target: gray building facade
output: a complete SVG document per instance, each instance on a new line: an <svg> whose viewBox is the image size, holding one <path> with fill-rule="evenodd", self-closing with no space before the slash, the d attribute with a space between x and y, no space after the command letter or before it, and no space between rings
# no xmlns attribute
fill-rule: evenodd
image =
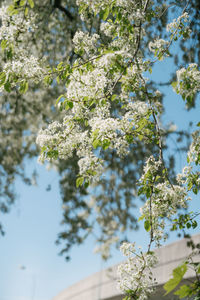
<svg viewBox="0 0 200 300"><path fill-rule="evenodd" d="M94 274L67 288L51 300L120 300L124 297L116 287L117 276L116 273L117 269L117 265L110 268ZM153 271L154 275L157 280L157 284L155 293L151 297L150 299L155 300L165 299L166 300L173 300L178 298L172 294L164 296L165 292L163 286L172 274L173 269L183 262L187 256L191 253L191 249L187 245L187 239L183 239L167 245L155 251L159 259L159 262L157 266ZM188 270L184 277L184 281L190 280L194 279L195 274L192 270ZM195 244L200 243L200 233L191 237ZM199 262L200 260L200 255L196 254L193 258L194 261Z"/></svg>

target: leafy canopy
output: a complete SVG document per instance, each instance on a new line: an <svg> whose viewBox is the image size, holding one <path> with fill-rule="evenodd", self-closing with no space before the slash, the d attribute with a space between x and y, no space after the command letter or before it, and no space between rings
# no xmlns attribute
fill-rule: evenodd
<svg viewBox="0 0 200 300"><path fill-rule="evenodd" d="M9 7L3 5L0 10L1 26L1 71L0 75L1 99L1 142L3 151L0 158L1 166L0 170L5 179L0 182L3 200L0 209L6 212L14 198L12 184L16 175L20 175L26 182L31 183L30 178L26 178L23 168L23 162L26 157L31 158L39 153L35 141L41 150L40 161L56 165L61 176L61 191L63 198L63 222L67 228L58 236L58 241L67 241L62 253L67 252L74 243L82 243L98 224L98 250L106 260L110 254L110 248L113 243L120 244L121 232L137 228L137 221L133 213L136 198L140 198L145 202L140 210L145 229L150 234L146 252L138 249L135 244L123 243L121 247L122 252L128 257L126 262L119 267L119 288L127 295L126 299L145 299L153 292L154 280L151 269L158 263L151 246L160 246L167 239L168 229L174 230L197 227L197 212L182 213L191 199L191 192L197 194L199 190L199 174L198 167L200 162L199 123L191 136L187 132L172 130L171 126L164 126L161 122L164 109L162 102L163 95L159 88L161 83L151 80L154 72L154 66L173 55L172 49L176 42L182 50L184 67L180 65L178 56L174 54L177 70L170 81L175 92L179 94L186 103L188 108L194 107L197 95L200 90L200 73L198 65L198 47L192 50L190 43L196 40L198 23L194 21L198 8L197 1L167 2L143 0L137 1L123 0L89 1L85 0L69 1L54 1L50 6L48 1L44 2L29 0L14 1ZM173 133L179 139L192 138L188 153L187 163L181 173L176 174L173 155L169 159L166 154L168 138ZM164 286L168 294L179 284L190 264L198 278L199 270L189 259L173 271L173 278ZM175 294L181 297L199 293L198 279L193 285L181 287ZM173 7L180 13L173 21Z"/></svg>

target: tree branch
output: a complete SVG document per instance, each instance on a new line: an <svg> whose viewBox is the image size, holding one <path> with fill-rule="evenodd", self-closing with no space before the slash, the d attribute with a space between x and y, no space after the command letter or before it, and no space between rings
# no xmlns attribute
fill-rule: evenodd
<svg viewBox="0 0 200 300"><path fill-rule="evenodd" d="M70 11L63 6L61 4L61 0L55 0L54 5L53 4L54 8L57 8L65 13L65 15L70 19L68 20L72 21L74 20L74 16L70 13Z"/></svg>

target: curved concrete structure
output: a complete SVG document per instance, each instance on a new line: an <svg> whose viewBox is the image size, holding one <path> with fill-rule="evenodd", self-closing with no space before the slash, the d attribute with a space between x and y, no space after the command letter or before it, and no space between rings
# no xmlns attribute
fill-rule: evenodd
<svg viewBox="0 0 200 300"><path fill-rule="evenodd" d="M120 300L124 297L120 293L116 288L116 273L117 265L109 269L107 269L92 275L71 286L56 296L51 300ZM178 299L174 295L170 295L163 297L164 294L163 285L170 277L172 273L172 270L176 267L191 253L191 249L187 247L187 239L182 239L156 250L159 260L158 266L154 269L154 274L158 283L155 294L149 299L157 300L164 299L168 300ZM194 272L190 270L186 272L185 280L194 278ZM195 244L200 242L200 233L191 237ZM194 261L200 261L200 256L199 254L193 257Z"/></svg>

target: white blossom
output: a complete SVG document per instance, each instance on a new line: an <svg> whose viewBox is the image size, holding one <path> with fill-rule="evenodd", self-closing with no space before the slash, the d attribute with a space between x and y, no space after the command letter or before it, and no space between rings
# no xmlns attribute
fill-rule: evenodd
<svg viewBox="0 0 200 300"><path fill-rule="evenodd" d="M186 70L186 68L182 68L176 71L177 79L177 83L174 88L176 92L180 93L184 99L191 98L189 97L194 97L195 94L200 91L200 72L198 69L198 68L197 64L193 63L188 66Z"/></svg>
<svg viewBox="0 0 200 300"><path fill-rule="evenodd" d="M155 285L156 281L152 274L152 269L157 263L157 258L153 252L149 253L143 253L141 250L137 255L133 255L132 250L132 245L126 244L122 247L123 253L125 249L125 255L129 257L125 262L119 265L118 270L118 287L122 292L122 293L131 295L139 300L143 300L148 298L149 294L153 292Z"/></svg>
<svg viewBox="0 0 200 300"><path fill-rule="evenodd" d="M28 42L32 37L32 33L37 29L36 22L36 15L32 14L25 18L23 12L20 12L11 16L9 15L7 6L2 6L0 9L0 20L1 18L0 37L1 43L5 43L5 49L11 49L12 57L3 63L2 71L6 74L6 79L13 78L17 79L10 85L12 86L16 85L16 81L20 83L30 78L33 80L37 81L42 79L45 72L44 64L44 60L34 56L33 53L30 53L30 49L28 46Z"/></svg>
<svg viewBox="0 0 200 300"><path fill-rule="evenodd" d="M84 50L87 54L94 53L96 48L97 48L97 42L99 38L100 38L98 34L94 33L91 37L88 32L77 31L73 39L73 42L75 46L75 50L78 51L81 49L85 49Z"/></svg>
<svg viewBox="0 0 200 300"><path fill-rule="evenodd" d="M120 245L120 250L124 256L128 256L128 257L133 255L134 252L136 252L135 245L135 243L133 243L123 242L121 246Z"/></svg>
<svg viewBox="0 0 200 300"><path fill-rule="evenodd" d="M188 153L188 158L190 163L194 162L194 163L198 164L199 162L200 145L200 131L198 130L196 130L192 135L193 140L190 146Z"/></svg>
<svg viewBox="0 0 200 300"><path fill-rule="evenodd" d="M177 176L177 180L179 184L184 184L188 181L188 177L190 174L192 170L192 166L190 165L191 166L186 166L182 169L182 173L178 173Z"/></svg>
<svg viewBox="0 0 200 300"><path fill-rule="evenodd" d="M157 51L162 52L164 53L169 44L169 42L165 40L161 39L158 39L154 40L152 43L152 40L149 44L149 49L150 51L155 53Z"/></svg>
<svg viewBox="0 0 200 300"><path fill-rule="evenodd" d="M190 34L191 30L187 27L185 26L184 25L186 24L182 24L184 23L182 22L187 23L189 22L189 16L187 12L184 12L183 14L176 19L174 19L171 23L167 24L166 30L169 32L173 33L179 29L181 24L181 30L183 25L185 29L184 30L189 32Z"/></svg>

